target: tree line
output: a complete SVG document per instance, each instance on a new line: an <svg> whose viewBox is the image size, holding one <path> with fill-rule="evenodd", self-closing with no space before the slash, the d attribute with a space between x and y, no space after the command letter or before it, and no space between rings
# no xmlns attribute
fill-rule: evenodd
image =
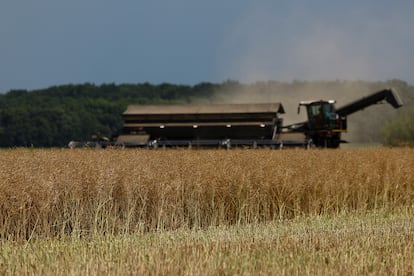
<svg viewBox="0 0 414 276"><path fill-rule="evenodd" d="M396 111L389 109L369 111L360 115L356 114L351 124L355 125L353 131L363 142L382 142L392 145L400 144L407 141L414 141L414 87L401 80L392 80L385 82L345 81L302 81L284 82L270 81L245 84L235 81L230 80L220 83L201 83L194 85L188 85L164 83L160 84L141 83L135 84L107 84L97 85L89 83L60 85L38 90L12 90L4 94L0 94L0 147L64 147L71 140L85 141L91 139L91 135L98 133L108 137L115 137L121 129L123 124L121 114L129 104L148 104L246 102L259 102L278 101L289 106L295 104L299 101L321 96L340 99L358 99L361 93L374 92L387 87L393 87L399 92L405 104L403 110ZM287 113L295 113L295 109L290 108Z"/></svg>

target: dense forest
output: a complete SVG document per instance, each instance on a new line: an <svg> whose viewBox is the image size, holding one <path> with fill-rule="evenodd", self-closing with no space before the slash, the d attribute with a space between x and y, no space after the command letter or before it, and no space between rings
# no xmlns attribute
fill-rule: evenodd
<svg viewBox="0 0 414 276"><path fill-rule="evenodd" d="M385 82L347 81L302 81L284 82L270 81L245 84L230 80L220 83L200 83L192 86L166 83L154 85L149 83L129 84L72 84L50 87L45 89L29 91L25 90L13 90L0 95L0 147L64 147L71 140L86 141L96 132L109 137L115 137L122 127L121 114L129 104L209 103L220 103L267 102L271 101L280 102L284 105L286 112L284 117L285 123L300 122L304 118L296 114L297 103L302 100L329 99L337 99L337 107L384 88L394 87L400 94L405 106L397 111L386 105L374 106L349 117L349 134L344 138L356 142L381 142L391 145L414 142L414 87L401 80L392 80Z"/></svg>

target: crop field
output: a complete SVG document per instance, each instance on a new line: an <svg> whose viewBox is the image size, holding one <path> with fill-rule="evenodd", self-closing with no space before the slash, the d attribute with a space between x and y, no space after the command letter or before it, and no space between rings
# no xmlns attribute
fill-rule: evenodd
<svg viewBox="0 0 414 276"><path fill-rule="evenodd" d="M183 274L187 275L246 274L410 274L414 273L414 148L367 148L363 149L318 150L186 150L182 149L166 150L75 149L14 149L0 150L0 274Z"/></svg>

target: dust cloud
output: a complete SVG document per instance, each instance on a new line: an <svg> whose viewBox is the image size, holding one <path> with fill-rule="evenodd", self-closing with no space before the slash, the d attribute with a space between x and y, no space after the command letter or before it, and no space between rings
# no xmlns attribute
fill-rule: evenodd
<svg viewBox="0 0 414 276"><path fill-rule="evenodd" d="M263 81L250 84L240 84L236 82L226 85L225 82L222 89L216 92L214 96L211 100L214 103L259 103L278 102L282 104L286 113L282 115L286 124L290 124L302 121L307 118L303 109L300 114L297 114L299 101L324 100L336 100L339 107L359 98L376 91L370 91L368 87L362 83L350 81L328 81L324 82L318 81L309 82L305 81L295 81L290 83L286 83L273 81Z"/></svg>
<svg viewBox="0 0 414 276"><path fill-rule="evenodd" d="M400 77L395 72L407 71L408 62L404 57L413 55L409 48L399 47L397 50L394 41L402 41L402 31L410 32L406 20L395 15L363 21L363 25L356 23L334 25L323 19L317 19L310 22L301 21L305 12L299 9L287 11L285 17L281 18L276 17L264 8L252 10L227 30L227 35L218 52L218 70L223 79L234 79L247 85L229 85L216 93L213 102L238 103L281 102L287 112L283 116L285 125L300 122L306 120L305 112L297 113L298 102L305 100L336 100L339 107L374 92L388 87L369 85L364 81L378 82ZM351 133L344 136L351 141L371 142L380 140L379 130L384 121L372 118L375 123L373 127L363 123L353 127L354 119L362 121L361 115L355 114L348 121ZM364 115L375 116L375 114L360 112ZM226 59L226 64L219 62ZM362 129L370 126L370 130ZM382 108L379 113L384 113Z"/></svg>
<svg viewBox="0 0 414 276"><path fill-rule="evenodd" d="M349 16L345 21L335 20L325 14L319 18L309 13L317 11L305 10L297 6L285 11L282 17L278 17L271 13L271 9L266 9L266 4L261 7L249 11L231 26L227 27L223 41L217 51L217 73L223 80L232 79L247 83L271 80L287 81L302 80L358 80L373 81L393 79L406 79L413 76L403 75L411 71L414 54L412 50L414 46L414 34L411 30L411 19L395 13L390 13L380 17L372 15L372 11L361 11Z"/></svg>
<svg viewBox="0 0 414 276"><path fill-rule="evenodd" d="M221 85L222 88L210 99L211 103L262 103L277 102L283 105L285 113L281 115L285 125L303 122L307 120L306 113L304 109L297 115L299 101L320 100L335 100L337 109L338 108L373 93L386 88L388 83L384 82L342 81L337 81L298 81L290 82L262 81L249 84L243 84L236 82L226 82ZM397 113L392 107L384 104L372 106L348 117L348 128L349 132L342 137L349 142L381 142L381 137L380 130L386 120L393 118Z"/></svg>

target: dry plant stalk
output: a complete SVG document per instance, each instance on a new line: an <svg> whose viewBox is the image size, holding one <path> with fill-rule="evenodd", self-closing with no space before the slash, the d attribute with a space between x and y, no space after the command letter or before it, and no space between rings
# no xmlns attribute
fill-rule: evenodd
<svg viewBox="0 0 414 276"><path fill-rule="evenodd" d="M414 149L376 149L322 150L286 150L282 151L266 150L161 150L157 151L141 150L30 150L26 149L4 150L0 151L0 218L0 239L30 239L34 237L51 237L107 235L173 229L195 229L226 225L253 223L318 214L331 214L380 209L392 210L404 206L411 206L414 201Z"/></svg>

